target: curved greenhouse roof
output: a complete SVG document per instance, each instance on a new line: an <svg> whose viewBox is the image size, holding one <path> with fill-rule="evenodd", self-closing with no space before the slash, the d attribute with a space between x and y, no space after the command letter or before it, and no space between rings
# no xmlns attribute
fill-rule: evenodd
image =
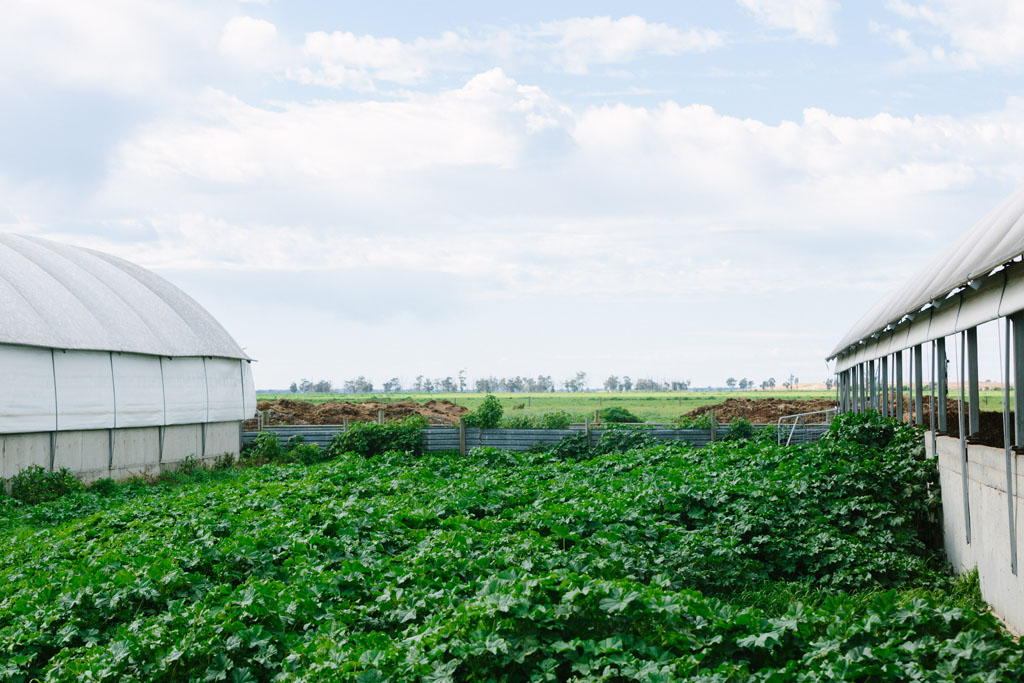
<svg viewBox="0 0 1024 683"><path fill-rule="evenodd" d="M61 349L113 351L165 356L209 356L247 360L246 354L216 320L198 303L172 284L151 272L122 259L97 251L55 243L41 238L0 233L0 308L4 313L4 323L0 328L0 343Z"/></svg>
<svg viewBox="0 0 1024 683"><path fill-rule="evenodd" d="M997 270L1024 254L1024 188L1020 188L1004 200L969 230L946 247L902 286L875 304L846 334L828 357L847 356L865 343L874 348L864 356L876 357L928 339L933 339L1022 309L1015 303L1024 284L1024 273L1019 268Z"/></svg>

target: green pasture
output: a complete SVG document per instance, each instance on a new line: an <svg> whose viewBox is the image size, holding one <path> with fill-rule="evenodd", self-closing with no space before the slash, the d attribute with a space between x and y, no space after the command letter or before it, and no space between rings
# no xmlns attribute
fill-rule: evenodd
<svg viewBox="0 0 1024 683"><path fill-rule="evenodd" d="M835 396L835 391L788 391L783 389L771 391L663 392L608 392L494 393L501 402L506 417L521 415L537 415L562 410L579 417L592 416L595 410L611 407L625 408L645 421L666 421L674 419L704 405L719 403L729 398L742 398L755 399L774 398L790 400L801 399L830 398ZM432 400L448 400L475 410L487 395L483 393L415 393L411 392L362 394L322 393L295 394L287 393L260 393L258 400L273 400L282 398L320 403L331 401L363 402L368 401L392 402L410 400L422 403Z"/></svg>

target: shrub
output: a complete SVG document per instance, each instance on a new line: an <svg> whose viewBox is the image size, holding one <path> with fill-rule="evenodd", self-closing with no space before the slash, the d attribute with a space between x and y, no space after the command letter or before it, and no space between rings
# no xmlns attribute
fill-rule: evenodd
<svg viewBox="0 0 1024 683"><path fill-rule="evenodd" d="M628 410L624 408L616 406L600 410L599 415L602 422L617 423L638 423L643 421Z"/></svg>
<svg viewBox="0 0 1024 683"><path fill-rule="evenodd" d="M833 443L843 441L858 443L873 449L883 450L887 447L896 435L899 423L893 418L886 418L874 411L869 411L860 414L850 413L839 414L834 418L829 430L821 440L826 443Z"/></svg>
<svg viewBox="0 0 1024 683"><path fill-rule="evenodd" d="M463 419L466 427L491 428L497 428L500 424L503 413L503 409L499 401L495 396L488 394L484 399L482 403L477 409L465 415Z"/></svg>
<svg viewBox="0 0 1024 683"><path fill-rule="evenodd" d="M540 427L544 429L568 429L572 419L570 413L560 410L543 414L540 418Z"/></svg>
<svg viewBox="0 0 1024 683"><path fill-rule="evenodd" d="M540 428L538 422L535 418L528 416L512 416L514 417L503 418L499 426L505 429L536 429Z"/></svg>
<svg viewBox="0 0 1024 683"><path fill-rule="evenodd" d="M757 428L747 420L742 418L734 418L730 423L723 440L728 441L736 441L754 438L757 433Z"/></svg>
<svg viewBox="0 0 1024 683"><path fill-rule="evenodd" d="M557 444L552 447L548 450L549 454L553 457L560 460L579 460L588 459L590 452L590 447L588 435L584 432L578 433L565 437Z"/></svg>
<svg viewBox="0 0 1024 683"><path fill-rule="evenodd" d="M347 452L355 453L367 458L379 455L389 451L396 451L419 456L422 452L422 439L421 430L426 427L426 419L420 416L412 416L400 421L394 421L383 424L373 423L354 423L346 430L335 435L327 449L327 456L332 458Z"/></svg>
<svg viewBox="0 0 1024 683"><path fill-rule="evenodd" d="M649 447L657 443L654 437L644 427L613 427L604 430L594 450L597 455L613 453L623 453L630 450Z"/></svg>
<svg viewBox="0 0 1024 683"><path fill-rule="evenodd" d="M272 431L260 431L252 444L247 445L242 451L240 455L240 461L248 463L262 463L275 461L280 459L284 453L277 433Z"/></svg>
<svg viewBox="0 0 1024 683"><path fill-rule="evenodd" d="M16 473L11 479L11 497L27 504L36 504L57 499L70 493L82 490L84 486L72 473L68 468L63 468L53 473L38 465L32 465Z"/></svg>
<svg viewBox="0 0 1024 683"><path fill-rule="evenodd" d="M296 462L307 465L318 463L332 458L330 452L315 444L299 443L288 449L284 459L289 462Z"/></svg>
<svg viewBox="0 0 1024 683"><path fill-rule="evenodd" d="M222 470L231 468L234 464L235 458L233 454L229 452L225 452L215 457L212 467L215 470Z"/></svg>
<svg viewBox="0 0 1024 683"><path fill-rule="evenodd" d="M100 478L92 483L88 488L88 490L100 496L105 497L109 496L116 492L117 486L114 480L110 478Z"/></svg>
<svg viewBox="0 0 1024 683"><path fill-rule="evenodd" d="M706 413L696 416L681 416L674 422L674 426L679 429L710 429L712 422L711 413Z"/></svg>

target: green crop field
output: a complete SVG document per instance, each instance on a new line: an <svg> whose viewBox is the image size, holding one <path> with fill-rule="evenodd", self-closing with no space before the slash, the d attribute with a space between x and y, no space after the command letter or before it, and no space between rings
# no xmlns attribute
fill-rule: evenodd
<svg viewBox="0 0 1024 683"><path fill-rule="evenodd" d="M670 421L700 406L718 403L729 398L746 398L753 399L774 398L790 400L835 397L835 392L817 391L775 391L666 392L607 392L495 393L502 405L505 417L534 416L556 411L564 411L581 419L585 416L593 416L595 410L617 406L627 409L645 421L658 422ZM473 393L322 394L260 393L257 398L262 401L283 398L321 403L328 401L349 401L354 402L411 400L421 403L431 400L449 400L475 410L487 394Z"/></svg>
<svg viewBox="0 0 1024 683"><path fill-rule="evenodd" d="M941 509L935 464L924 457L918 432L871 416L842 416L822 443L784 448L755 438L695 450L680 444L650 445L644 431L622 432L588 450L577 439L546 453L518 454L476 449L467 456L416 453L401 425L369 425L325 453L307 445L285 452L269 437L245 456L248 466L170 474L160 483L106 484L34 505L0 497L0 681L722 681L1018 681L1024 679L1024 648L989 614L979 597L976 578L953 579L944 564L937 520ZM43 495L42 479L17 482L16 491Z"/></svg>

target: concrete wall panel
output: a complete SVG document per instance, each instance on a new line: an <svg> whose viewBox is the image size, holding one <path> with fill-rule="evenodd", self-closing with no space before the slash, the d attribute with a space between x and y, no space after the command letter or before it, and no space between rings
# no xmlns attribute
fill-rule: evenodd
<svg viewBox="0 0 1024 683"><path fill-rule="evenodd" d="M964 511L960 445L958 439L940 436L936 440L941 487L944 524L944 543L948 558L957 572L978 568L982 595L992 605L993 611L1007 622L1018 633L1024 630L1024 559L1020 554L1024 546L1024 534L1019 523L1016 529L1018 553L1018 572L1015 576L1011 570L1011 547L1008 515L1004 450L976 445L968 445L968 494L972 539L967 543ZM1024 461L1024 455L1013 455L1010 462L1013 472L1015 520L1021 520L1022 500L1020 485L1024 482L1020 468ZM925 435L926 448L931 452L931 436Z"/></svg>
<svg viewBox="0 0 1024 683"><path fill-rule="evenodd" d="M30 434L13 434L0 436L2 443L2 462L0 462L0 477L9 478L19 471L32 465L39 465L48 469L50 464L50 432Z"/></svg>
<svg viewBox="0 0 1024 683"><path fill-rule="evenodd" d="M94 474L93 479L105 476L108 469L109 457L109 430L77 430L79 431L57 432L55 439L55 447L54 468L66 467L74 472L90 475Z"/></svg>
<svg viewBox="0 0 1024 683"><path fill-rule="evenodd" d="M165 427L164 432L164 440L163 463L168 464L179 463L190 456L197 459L201 457L202 447L202 426L197 424L177 425Z"/></svg>
<svg viewBox="0 0 1024 683"><path fill-rule="evenodd" d="M241 434L239 421L230 422L208 423L207 430L206 455L211 458L227 453L237 455L239 451Z"/></svg>

